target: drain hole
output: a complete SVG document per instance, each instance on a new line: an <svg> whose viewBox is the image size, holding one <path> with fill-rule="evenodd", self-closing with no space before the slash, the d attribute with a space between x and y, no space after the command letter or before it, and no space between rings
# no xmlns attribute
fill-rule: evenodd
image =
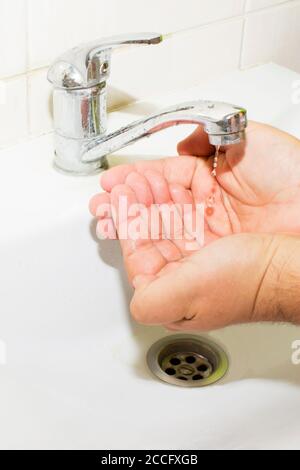
<svg viewBox="0 0 300 470"><path fill-rule="evenodd" d="M203 380L203 376L199 375L195 375L193 378L194 382L195 381Z"/></svg>
<svg viewBox="0 0 300 470"><path fill-rule="evenodd" d="M187 358L185 359L188 364L194 364L196 362L196 358L193 356L187 356L189 357L185 357Z"/></svg>
<svg viewBox="0 0 300 470"><path fill-rule="evenodd" d="M208 339L190 335L176 335L163 338L151 346L147 355L147 362L150 369L159 379L170 384L188 388L197 387L203 387L207 385L211 385L223 378L228 369L228 360L225 352L216 344Z"/></svg>
<svg viewBox="0 0 300 470"><path fill-rule="evenodd" d="M208 368L208 366L207 366L203 364L203 365L200 366L196 369L200 372L207 372Z"/></svg>
<svg viewBox="0 0 300 470"><path fill-rule="evenodd" d="M167 375L172 376L176 374L176 372L173 368L169 368L165 370L166 374L169 374Z"/></svg>
<svg viewBox="0 0 300 470"><path fill-rule="evenodd" d="M170 362L173 366L177 366L181 364L181 361L177 358L172 358L170 361Z"/></svg>

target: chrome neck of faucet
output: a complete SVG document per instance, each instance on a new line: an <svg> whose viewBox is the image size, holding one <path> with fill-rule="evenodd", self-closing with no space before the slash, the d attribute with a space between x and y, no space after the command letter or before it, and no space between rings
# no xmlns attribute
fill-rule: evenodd
<svg viewBox="0 0 300 470"><path fill-rule="evenodd" d="M53 98L53 106L55 138L55 165L59 169L72 174L85 175L97 172L108 167L106 156L139 139L174 125L186 123L202 124L207 132L210 142L214 145L225 145L239 143L244 137L244 133L247 123L246 111L242 108L228 104L209 101L197 101L181 104L135 122L112 133L107 133L107 82L109 77L111 65L111 53L116 48L127 44L150 45L159 44L162 40L162 35L154 33L141 33L104 39L74 48L59 57L49 69L48 78L54 87Z"/></svg>
<svg viewBox="0 0 300 470"><path fill-rule="evenodd" d="M209 101L194 101L180 104L164 110L157 114L152 115L144 119L138 120L111 133L94 139L84 145L82 149L82 154L81 161L88 163L93 163L112 153L145 137L148 137L153 134L169 127L182 124L194 124L203 125L211 144L217 146L231 145L239 143L244 139L247 122L247 114L245 109L225 103Z"/></svg>

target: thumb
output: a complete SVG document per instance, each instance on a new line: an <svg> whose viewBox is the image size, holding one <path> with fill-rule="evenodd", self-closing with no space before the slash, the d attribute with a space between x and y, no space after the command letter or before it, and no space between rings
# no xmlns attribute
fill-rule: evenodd
<svg viewBox="0 0 300 470"><path fill-rule="evenodd" d="M134 285L136 289L131 304L131 312L134 319L140 323L150 325L165 325L195 316L190 310L190 307L196 294L195 283L195 269L192 264L186 262L181 264L176 270L173 270L159 277L151 276L139 276L134 279Z"/></svg>
<svg viewBox="0 0 300 470"><path fill-rule="evenodd" d="M143 289L144 288L149 285L152 281L156 279L156 276L154 275L137 275L133 280L132 282L134 289L139 290Z"/></svg>
<svg viewBox="0 0 300 470"><path fill-rule="evenodd" d="M179 155L189 155L201 157L208 157L214 154L216 148L210 144L207 133L205 132L203 127L199 126L192 134L178 144L177 149Z"/></svg>

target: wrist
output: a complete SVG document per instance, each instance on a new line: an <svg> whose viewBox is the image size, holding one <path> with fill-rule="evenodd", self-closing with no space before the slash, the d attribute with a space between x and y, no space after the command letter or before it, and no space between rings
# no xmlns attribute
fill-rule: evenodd
<svg viewBox="0 0 300 470"><path fill-rule="evenodd" d="M261 321L272 321L279 322L300 323L300 292L299 288L300 284L300 238L295 236L280 235L274 237L270 246L269 258L267 263L265 273L261 285L260 294L258 298L256 314L261 317Z"/></svg>
<svg viewBox="0 0 300 470"><path fill-rule="evenodd" d="M257 274L255 288L255 298L252 316L252 321L257 322L280 321L278 317L279 315L276 284L277 274L279 267L279 261L278 252L281 252L282 238L281 236L268 234L264 235L259 235L259 250L257 254L256 265Z"/></svg>
<svg viewBox="0 0 300 470"><path fill-rule="evenodd" d="M288 236L282 241L280 249L277 254L276 264L278 265L275 291L276 293L278 315L281 317L281 321L297 324L300 324L300 242L300 238L296 236Z"/></svg>

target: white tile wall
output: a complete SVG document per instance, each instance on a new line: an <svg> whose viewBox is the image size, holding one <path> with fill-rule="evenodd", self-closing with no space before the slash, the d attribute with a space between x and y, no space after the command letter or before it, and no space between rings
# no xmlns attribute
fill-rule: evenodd
<svg viewBox="0 0 300 470"><path fill-rule="evenodd" d="M47 65L55 56L78 43L103 37L109 35L141 31L156 31L164 33L190 28L209 22L242 14L243 10L243 0L107 0L90 0L83 2L76 0L28 0L28 19L29 63L31 68Z"/></svg>
<svg viewBox="0 0 300 470"><path fill-rule="evenodd" d="M274 61L300 71L300 0L110 0L0 0L0 80L4 78L10 105L1 103L1 81L0 86L0 146L5 146L31 135L38 135L52 130L51 103L51 88L46 80L47 67L60 53L78 43L109 35L146 30L162 32L168 38L159 46L128 49L113 56L109 106L119 106L133 100L144 98L150 101L151 96L191 86L240 67L248 67L265 62ZM18 122L10 115L18 112Z"/></svg>
<svg viewBox="0 0 300 470"><path fill-rule="evenodd" d="M30 69L48 65L56 56L77 44L99 37L105 36L116 33L115 22L115 2L110 0L87 0L83 1L75 0L28 0L28 42L29 64Z"/></svg>
<svg viewBox="0 0 300 470"><path fill-rule="evenodd" d="M274 6L280 4L287 2L287 0L247 0L246 5L246 11L248 12L256 10Z"/></svg>
<svg viewBox="0 0 300 470"><path fill-rule="evenodd" d="M26 23L25 19L26 11L26 1L22 0L0 0L0 77L6 77L26 72L27 55L26 42Z"/></svg>
<svg viewBox="0 0 300 470"><path fill-rule="evenodd" d="M243 14L244 0L143 0L117 0L117 25L118 31L122 32L148 30L161 31L162 33L178 31L195 27L214 21L237 16ZM126 17L126 21L122 20Z"/></svg>
<svg viewBox="0 0 300 470"><path fill-rule="evenodd" d="M35 70L28 75L28 115L29 123L28 121L30 135L39 135L43 133L50 132L52 128L52 105L51 92L52 88L50 84L47 80L47 69Z"/></svg>
<svg viewBox="0 0 300 470"><path fill-rule="evenodd" d="M191 86L208 80L217 74L221 74L239 68L240 42L243 23L242 19L236 19L186 31L175 35L158 46L146 46L136 49L132 48L124 53L116 54L113 58L110 84L117 89L127 93L135 99L161 94L173 90ZM220 43L222 47L222 53L220 53ZM138 64L145 64L141 68Z"/></svg>
<svg viewBox="0 0 300 470"><path fill-rule="evenodd" d="M10 145L21 140L26 137L28 133L27 106L27 83L25 74L13 79L0 81L0 148Z"/></svg>
<svg viewBox="0 0 300 470"><path fill-rule="evenodd" d="M245 29L244 44L242 59L242 67L248 67L257 64L261 64L270 61L275 62L293 69L300 72L300 1L288 2L275 8L254 13L246 19Z"/></svg>

